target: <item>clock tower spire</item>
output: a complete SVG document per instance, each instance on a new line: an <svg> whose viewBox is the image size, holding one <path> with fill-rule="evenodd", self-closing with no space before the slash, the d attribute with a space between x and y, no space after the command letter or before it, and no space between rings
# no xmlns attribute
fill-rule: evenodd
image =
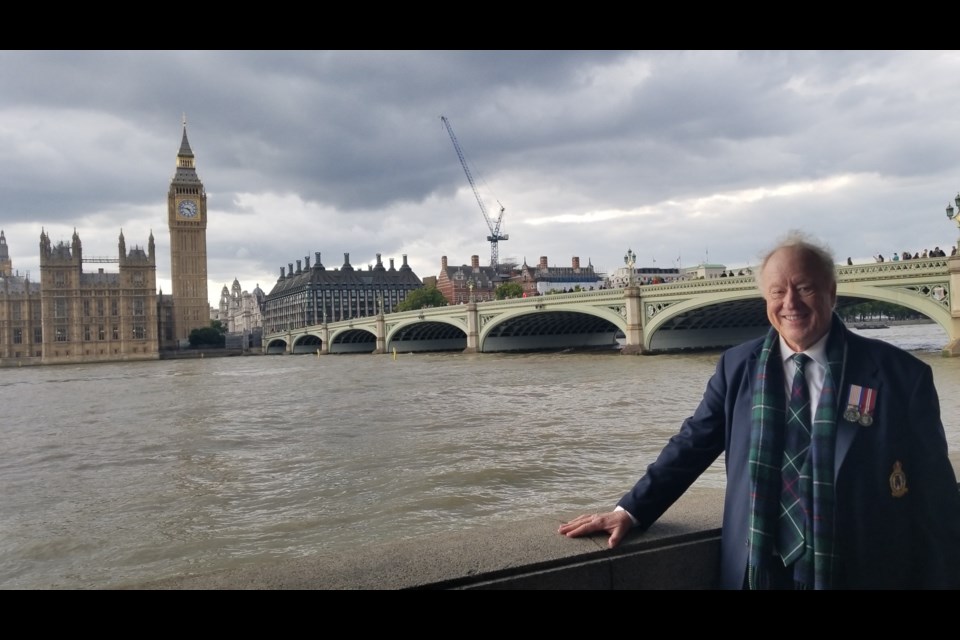
<svg viewBox="0 0 960 640"><path fill-rule="evenodd" d="M206 249L207 197L203 184L197 175L195 167L195 158L187 137L186 117L184 115L182 139L176 160L176 170L168 192L168 220L170 235L172 288L174 312L174 336L183 344L187 341L192 330L209 326L209 305L207 291L207 253Z"/></svg>

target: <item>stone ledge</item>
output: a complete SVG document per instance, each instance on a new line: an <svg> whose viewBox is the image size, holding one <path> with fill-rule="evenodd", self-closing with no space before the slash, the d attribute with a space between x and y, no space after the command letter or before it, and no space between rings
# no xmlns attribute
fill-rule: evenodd
<svg viewBox="0 0 960 640"><path fill-rule="evenodd" d="M505 525L481 527L415 539L360 547L352 553L323 554L248 568L241 568L120 587L130 589L553 589L633 589L712 588L717 582L723 490L699 489L684 496L648 531L631 533L616 550L607 549L605 535L571 540L557 534L557 528L566 518L535 518Z"/></svg>
<svg viewBox="0 0 960 640"><path fill-rule="evenodd" d="M255 567L241 568L118 587L128 589L172 590L243 589L312 589L363 590L386 589L713 589L718 583L720 530L722 519L723 489L694 488L682 497L646 532L632 532L614 551L607 548L605 535L570 540L556 533L558 526L577 513L561 518L535 518L505 525L479 527L407 540L360 547L348 553L322 554ZM950 455L955 471L960 468L960 452Z"/></svg>

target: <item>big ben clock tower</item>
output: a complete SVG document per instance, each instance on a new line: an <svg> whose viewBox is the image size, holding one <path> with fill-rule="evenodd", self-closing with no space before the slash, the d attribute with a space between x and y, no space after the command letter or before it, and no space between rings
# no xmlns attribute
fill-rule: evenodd
<svg viewBox="0 0 960 640"><path fill-rule="evenodd" d="M182 142L177 157L176 172L171 182L168 194L168 220L170 235L172 289L174 312L174 334L181 344L187 341L192 330L209 326L209 307L207 291L207 253L206 249L207 199L204 187L196 173L194 155L187 139L186 122L184 117Z"/></svg>

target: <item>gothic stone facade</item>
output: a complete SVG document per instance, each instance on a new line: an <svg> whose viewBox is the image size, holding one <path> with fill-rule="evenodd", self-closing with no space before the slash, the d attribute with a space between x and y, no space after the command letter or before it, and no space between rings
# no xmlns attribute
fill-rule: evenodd
<svg viewBox="0 0 960 640"><path fill-rule="evenodd" d="M40 283L30 281L29 276L13 272L12 266L4 233L0 229L0 366L16 366L39 363L42 357L42 336Z"/></svg>
<svg viewBox="0 0 960 640"><path fill-rule="evenodd" d="M157 359L158 353L155 244L151 233L146 251L137 246L127 251L122 231L119 237L118 259L95 258L85 261L99 263L119 263L119 273L106 273L102 267L94 273L84 273L82 247L78 234L74 232L71 244L60 242L54 247L45 231L41 233L40 245L42 342L42 364Z"/></svg>
<svg viewBox="0 0 960 640"><path fill-rule="evenodd" d="M215 309L211 307L210 319L220 321L227 329L226 342L227 347L239 347L245 349L250 349L262 346L263 321L262 308L266 296L258 284L252 293L243 290L236 277L231 288L223 286L219 307Z"/></svg>

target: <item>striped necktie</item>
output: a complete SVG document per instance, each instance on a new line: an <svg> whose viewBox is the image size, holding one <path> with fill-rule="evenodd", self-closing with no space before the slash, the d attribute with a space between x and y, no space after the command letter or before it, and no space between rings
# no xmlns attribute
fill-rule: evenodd
<svg viewBox="0 0 960 640"><path fill-rule="evenodd" d="M803 472L810 445L811 423L810 397L804 370L811 357L799 352L793 358L796 365L786 417L784 447L781 474L782 479L781 512L778 530L778 549L785 565L789 565L804 554L805 547L804 542L809 494L804 485L810 482L809 467L804 475Z"/></svg>

